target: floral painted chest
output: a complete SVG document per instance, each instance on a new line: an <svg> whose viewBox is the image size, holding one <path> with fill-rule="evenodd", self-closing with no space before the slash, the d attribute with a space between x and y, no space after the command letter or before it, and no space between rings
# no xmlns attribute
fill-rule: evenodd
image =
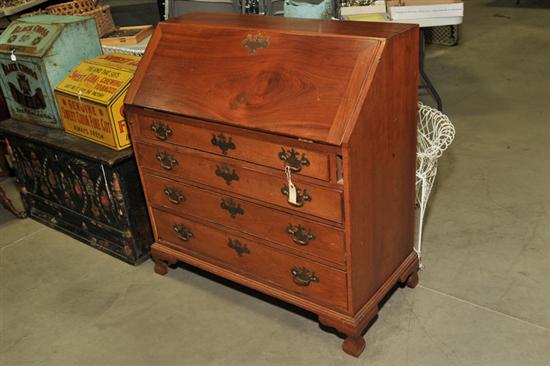
<svg viewBox="0 0 550 366"><path fill-rule="evenodd" d="M131 264L138 264L148 258L152 235L141 187L138 183L138 176L132 150L128 149L118 152L67 134L61 131L14 120L0 121L0 131L8 140L15 159L17 176L22 188L22 196L29 216L51 227L66 233L100 250Z"/></svg>

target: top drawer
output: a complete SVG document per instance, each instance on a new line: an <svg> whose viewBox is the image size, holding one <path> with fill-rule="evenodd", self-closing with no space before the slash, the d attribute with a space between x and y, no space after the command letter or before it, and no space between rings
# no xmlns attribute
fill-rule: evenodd
<svg viewBox="0 0 550 366"><path fill-rule="evenodd" d="M138 118L140 135L145 138L163 141L168 143L197 149L275 168L284 169L286 165L290 166L294 173L303 175L327 181L329 180L329 154L277 143L261 140L225 132L215 128L201 127L189 124L189 120L183 117L164 116L156 117L141 114Z"/></svg>

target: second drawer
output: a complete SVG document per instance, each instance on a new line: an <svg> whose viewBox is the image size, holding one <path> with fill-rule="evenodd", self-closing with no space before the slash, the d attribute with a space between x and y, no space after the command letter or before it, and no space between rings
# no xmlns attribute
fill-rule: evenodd
<svg viewBox="0 0 550 366"><path fill-rule="evenodd" d="M261 171L256 166L217 156L193 151L189 149L177 149L164 145L151 145L137 142L134 147L138 157L138 163L144 168L152 170L160 174L197 182L212 187L291 209L299 213L312 215L339 223L343 222L342 194L340 190L324 187L297 179L293 179L297 190L295 204L288 203L289 186L283 172L272 170L278 174L274 175L265 170Z"/></svg>
<svg viewBox="0 0 550 366"><path fill-rule="evenodd" d="M322 258L340 265L345 264L344 231L294 216L240 199L194 187L150 174L143 174L147 194L151 204L181 211L191 215L201 217L270 241L276 242L297 251Z"/></svg>

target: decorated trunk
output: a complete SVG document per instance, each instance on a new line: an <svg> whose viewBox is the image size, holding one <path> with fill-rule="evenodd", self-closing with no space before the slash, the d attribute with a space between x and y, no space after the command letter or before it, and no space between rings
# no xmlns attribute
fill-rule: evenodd
<svg viewBox="0 0 550 366"><path fill-rule="evenodd" d="M149 247L152 242L152 236L141 187L137 182L138 178L132 149L117 152L67 134L61 131L23 123L15 120L7 120L0 123L0 132L6 136L11 146L15 157L17 174L22 187L22 196L29 216L49 226L66 233L94 247L131 264L137 264L149 257Z"/></svg>
<svg viewBox="0 0 550 366"><path fill-rule="evenodd" d="M37 123L48 127L63 128L56 105L53 90L70 69L84 59L102 54L97 32L93 18L72 16L39 15L20 19L11 23L8 27L0 36L0 84L6 99L11 116L16 119Z"/></svg>

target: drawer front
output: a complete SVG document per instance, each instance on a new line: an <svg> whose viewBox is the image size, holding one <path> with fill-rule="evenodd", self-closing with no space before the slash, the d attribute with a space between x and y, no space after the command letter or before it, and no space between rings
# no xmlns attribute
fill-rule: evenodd
<svg viewBox="0 0 550 366"><path fill-rule="evenodd" d="M345 311L347 305L346 284L346 273L297 256L284 253L266 246L181 217L158 210L154 210L158 238L160 242L170 243L175 246L187 249L200 255L215 259L233 271L247 274L252 278L276 285L291 293L296 294Z"/></svg>
<svg viewBox="0 0 550 366"><path fill-rule="evenodd" d="M324 180L329 180L329 159L328 154L286 145L263 141L206 128L201 128L184 124L185 119L180 117L177 121L173 118L155 118L147 116L139 116L139 127L141 136L151 139L177 145L194 148L208 152L280 169L284 169L287 164L295 173Z"/></svg>
<svg viewBox="0 0 550 366"><path fill-rule="evenodd" d="M345 264L344 240L342 231L325 225L306 220L272 209L243 200L217 193L212 192L152 175L144 174L144 181L150 204L180 210L191 215L197 216L281 244L299 252L319 257L341 265Z"/></svg>
<svg viewBox="0 0 550 366"><path fill-rule="evenodd" d="M195 181L213 187L274 204L308 214L313 215L337 222L343 222L341 191L328 189L307 183L295 181L294 183L298 190L297 202L301 203L301 207L288 203L288 196L283 193L288 186L283 172L276 175L271 175L230 163L233 160L213 157L212 159L203 158L189 152L184 152L170 148L147 145L138 143L135 147L139 157L138 161L142 167L151 169L160 173Z"/></svg>

